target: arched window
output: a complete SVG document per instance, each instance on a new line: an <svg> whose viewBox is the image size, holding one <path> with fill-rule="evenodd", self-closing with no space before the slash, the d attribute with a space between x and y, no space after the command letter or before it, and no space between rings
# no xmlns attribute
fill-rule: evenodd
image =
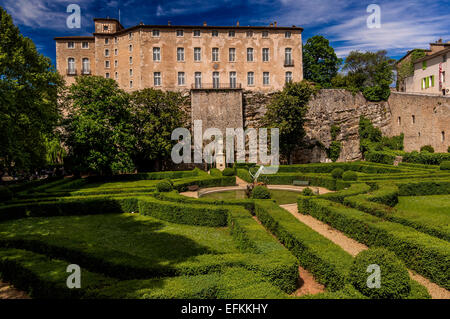
<svg viewBox="0 0 450 319"><path fill-rule="evenodd" d="M75 59L73 58L68 58L68 74L70 75L74 75L76 72L75 63Z"/></svg>
<svg viewBox="0 0 450 319"><path fill-rule="evenodd" d="M90 74L90 62L89 58L83 58L82 63L82 68L83 66L82 73L85 74Z"/></svg>

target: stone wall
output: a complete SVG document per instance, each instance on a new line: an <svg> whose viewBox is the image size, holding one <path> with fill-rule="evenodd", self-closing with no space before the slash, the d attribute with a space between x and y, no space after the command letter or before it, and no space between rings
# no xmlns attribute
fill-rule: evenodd
<svg viewBox="0 0 450 319"><path fill-rule="evenodd" d="M398 135L404 132L404 147L406 151L420 150L420 146L431 145L435 150L435 152L446 152L450 144L450 97L420 94L402 93L392 93L389 99L389 104L392 115L392 123L390 132L388 134L389 136Z"/></svg>

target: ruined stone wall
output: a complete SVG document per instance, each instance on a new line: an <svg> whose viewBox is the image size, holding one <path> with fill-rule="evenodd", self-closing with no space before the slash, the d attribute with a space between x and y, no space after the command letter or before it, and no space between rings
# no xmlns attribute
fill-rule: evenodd
<svg viewBox="0 0 450 319"><path fill-rule="evenodd" d="M420 146L431 145L435 150L435 152L446 152L450 144L450 97L446 97L433 95L398 93L392 93L389 99L389 104L392 115L391 131L387 134L390 136L397 135L404 132L404 147L406 151L420 150Z"/></svg>

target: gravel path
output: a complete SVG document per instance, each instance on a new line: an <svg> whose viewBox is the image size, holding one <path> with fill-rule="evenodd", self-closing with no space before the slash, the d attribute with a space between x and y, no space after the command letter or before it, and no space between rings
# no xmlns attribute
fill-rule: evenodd
<svg viewBox="0 0 450 319"><path fill-rule="evenodd" d="M24 292L20 291L8 284L0 281L0 299L32 299Z"/></svg>
<svg viewBox="0 0 450 319"><path fill-rule="evenodd" d="M311 216L300 214L298 212L297 204L289 204L280 206L288 211L299 220L314 230L335 243L352 255L355 256L362 251L368 249L368 247L348 237L341 232L318 220ZM414 280L425 286L433 299L450 299L450 291L437 285L426 278L413 272L414 271L409 270L410 277Z"/></svg>

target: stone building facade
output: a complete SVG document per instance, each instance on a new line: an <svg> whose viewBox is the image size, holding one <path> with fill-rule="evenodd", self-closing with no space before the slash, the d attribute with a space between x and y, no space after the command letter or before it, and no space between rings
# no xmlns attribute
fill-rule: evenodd
<svg viewBox="0 0 450 319"><path fill-rule="evenodd" d="M95 31L91 37L55 37L57 70L66 78L67 85L73 83L76 76L85 75L97 75L115 79L121 88L130 91L153 87L158 89L180 91L196 88L226 88L268 92L282 89L286 81L299 81L303 80L302 55L302 28L294 26L290 27L282 27L275 24L266 27L246 26L209 26L205 23L201 26L144 25L142 24L125 29L116 19L94 19Z"/></svg>

